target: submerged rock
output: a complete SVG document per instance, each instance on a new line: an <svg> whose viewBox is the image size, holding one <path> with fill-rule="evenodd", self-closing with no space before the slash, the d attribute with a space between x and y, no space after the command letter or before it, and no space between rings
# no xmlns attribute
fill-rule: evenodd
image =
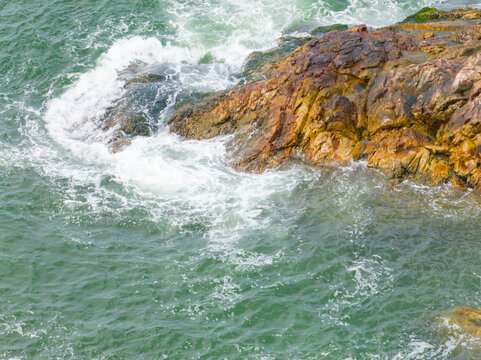
<svg viewBox="0 0 481 360"><path fill-rule="evenodd" d="M447 314L447 318L451 326L454 325L459 329L466 333L481 339L481 311L468 307L459 307Z"/></svg>
<svg viewBox="0 0 481 360"><path fill-rule="evenodd" d="M472 359L481 359L481 311L468 307L460 307L452 310L441 313L437 319L433 324L433 329L447 345L451 351L451 355L455 358Z"/></svg>
<svg viewBox="0 0 481 360"><path fill-rule="evenodd" d="M182 89L181 70L185 74L194 73L201 67L206 65L201 64L196 66L182 65L180 71L168 63L151 66L146 66L142 64L134 64L121 73L119 79L124 82L123 95L103 113L97 121L99 128L110 133L108 145L114 153L130 143L133 138L141 136L149 136L157 132L159 126L158 121L160 114L174 108L174 103L179 107L183 104L197 101L203 98L205 94L197 91Z"/></svg>
<svg viewBox="0 0 481 360"><path fill-rule="evenodd" d="M381 169L395 180L412 179L428 184L439 184L451 181L458 186L466 186L481 191L481 34L480 11L471 8L446 12L435 10L423 13L427 21L420 24L405 23L371 32L363 25L344 30L334 30L308 42L281 59L277 59L260 68L254 81L235 90L214 94L197 103L186 105L176 111L169 121L171 131L188 138L203 139L228 134L232 135L228 148L230 164L237 169L257 172L289 162L298 161L313 165L364 159L370 167Z"/></svg>

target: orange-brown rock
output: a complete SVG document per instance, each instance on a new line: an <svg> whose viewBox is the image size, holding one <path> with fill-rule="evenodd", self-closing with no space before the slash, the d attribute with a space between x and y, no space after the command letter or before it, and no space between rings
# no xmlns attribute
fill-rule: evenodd
<svg viewBox="0 0 481 360"><path fill-rule="evenodd" d="M412 179L428 184L454 183L481 191L481 52L481 38L476 35L481 26L475 18L481 16L479 11L443 12L442 21L423 22L421 30L404 24L371 32L363 24L344 31L332 31L303 45L270 68L265 80L250 83L236 90L214 94L198 103L186 105L173 114L169 122L171 131L189 138L202 139L223 135L232 135L228 145L229 163L237 169L260 172L269 167L277 167L285 162L298 161L313 165L340 163L364 159L370 167L382 169L394 179ZM428 35L418 36L424 31Z"/></svg>

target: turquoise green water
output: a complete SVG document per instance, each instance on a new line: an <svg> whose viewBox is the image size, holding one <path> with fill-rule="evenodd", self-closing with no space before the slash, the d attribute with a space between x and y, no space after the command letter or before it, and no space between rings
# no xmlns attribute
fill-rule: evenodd
<svg viewBox="0 0 481 360"><path fill-rule="evenodd" d="M425 188L406 183L394 186L379 173L358 164L341 168L309 169L301 167L258 175L238 173L224 166L223 138L205 142L185 141L167 132L165 121L178 99L190 91L216 91L236 84L236 76L249 52L274 46L279 36L315 26L336 23L365 23L375 27L398 21L433 1L395 0L358 0L130 1L2 0L0 8L0 359L477 359L481 345L469 337L453 334L439 314L456 306L481 307L481 197L449 187ZM96 121L106 108L122 97L123 74L148 67L158 69L163 80L141 90L135 110L148 119L156 133L135 141L123 151L112 155L107 149L108 134L101 132Z"/></svg>

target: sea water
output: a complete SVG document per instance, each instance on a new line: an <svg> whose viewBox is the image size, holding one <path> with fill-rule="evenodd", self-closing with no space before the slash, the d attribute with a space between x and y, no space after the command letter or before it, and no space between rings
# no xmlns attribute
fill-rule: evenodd
<svg viewBox="0 0 481 360"><path fill-rule="evenodd" d="M169 133L166 122L182 95L191 92L212 92L236 86L245 59L252 51L272 48L279 37L334 23L359 24L378 27L394 23L430 4L443 8L478 4L472 1L360 0L133 0L0 0L0 359L476 359L481 345L473 338L438 329L450 327L440 314L457 306L481 307L481 197L449 186L429 188L406 182L394 186L382 173L367 168L362 162L340 167L309 168L300 166L257 174L240 173L224 165L226 138L192 142ZM108 150L109 133L102 130L98 122L104 112L125 95L125 72L150 67L162 68L165 81L157 82L149 99L136 110L154 124L151 136L138 138L115 155Z"/></svg>

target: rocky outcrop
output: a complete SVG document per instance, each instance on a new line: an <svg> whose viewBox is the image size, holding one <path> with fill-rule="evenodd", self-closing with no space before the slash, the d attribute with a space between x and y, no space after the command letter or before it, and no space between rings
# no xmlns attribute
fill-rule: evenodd
<svg viewBox="0 0 481 360"><path fill-rule="evenodd" d="M423 23L403 23L371 32L363 25L344 30L331 31L299 47L290 54L261 67L253 81L237 89L214 94L197 103L185 105L173 114L169 122L171 131L188 138L204 139L222 135L232 135L228 145L229 163L236 169L259 172L289 162L300 161L314 166L329 163L341 163L364 159L369 167L383 170L395 180L410 179L429 184L439 184L451 181L458 186L481 190L481 33L480 10L464 9L447 12L431 10L418 17Z"/></svg>

